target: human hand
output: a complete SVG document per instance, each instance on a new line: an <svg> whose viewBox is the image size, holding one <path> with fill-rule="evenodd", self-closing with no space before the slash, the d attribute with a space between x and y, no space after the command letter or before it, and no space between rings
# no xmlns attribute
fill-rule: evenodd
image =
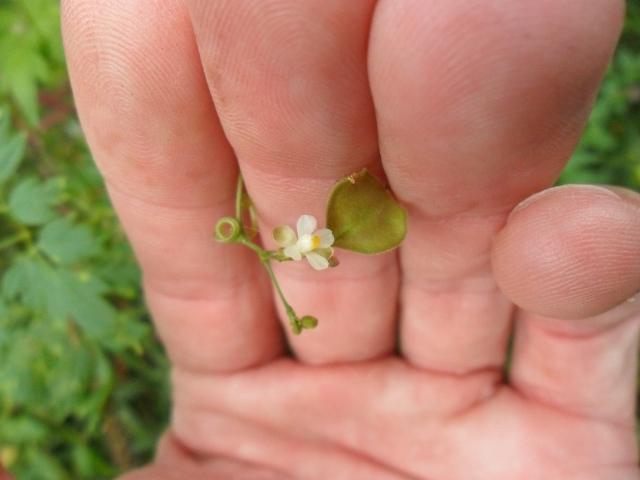
<svg viewBox="0 0 640 480"><path fill-rule="evenodd" d="M552 185L575 145L619 33L623 4L609 0L517 2L407 1L201 1L157 0L150 2L63 0L65 44L78 109L87 139L143 269L146 298L173 364L174 409L171 428L161 443L155 464L125 476L127 480L176 478L423 479L625 479L640 479L634 428L635 369L640 302L628 301L640 286L640 202L634 193L582 186L548 190L512 211L520 201ZM274 226L293 223L303 213L321 218L327 194L337 179L366 167L387 182L409 212L409 233L400 250L372 257L339 252L340 267L318 273L303 262L273 265L280 282L297 312L319 317L320 327L293 338L279 322L272 288L253 253L241 247L214 243L211 233L218 218L232 214L238 163L259 215L265 245ZM510 331L515 330L510 374L503 378Z"/></svg>

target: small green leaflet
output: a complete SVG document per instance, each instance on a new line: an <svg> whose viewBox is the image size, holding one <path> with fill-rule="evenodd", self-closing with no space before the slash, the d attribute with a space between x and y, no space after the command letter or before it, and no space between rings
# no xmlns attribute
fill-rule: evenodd
<svg viewBox="0 0 640 480"><path fill-rule="evenodd" d="M52 321L72 319L89 337L96 338L114 334L117 321L117 311L101 296L105 293L107 286L95 276L83 275L62 267L54 268L41 260L26 255L17 259L5 274L2 280L2 292L4 297L10 300L21 300L28 307L47 313Z"/></svg>
<svg viewBox="0 0 640 480"><path fill-rule="evenodd" d="M0 109L0 184L4 183L14 174L21 162L24 156L26 143L26 133L12 134L9 133L10 121L8 109Z"/></svg>
<svg viewBox="0 0 640 480"><path fill-rule="evenodd" d="M47 254L53 262L64 265L70 265L99 252L99 245L96 239L92 235L90 230L87 226L73 224L70 220L62 218L58 218L46 224L40 231L37 244L40 250Z"/></svg>
<svg viewBox="0 0 640 480"><path fill-rule="evenodd" d="M55 178L42 182L34 177L29 177L24 179L18 183L10 193L8 205L11 213L17 220L27 225L41 225L55 218L56 214L53 208L59 201L60 193L60 189Z"/></svg>

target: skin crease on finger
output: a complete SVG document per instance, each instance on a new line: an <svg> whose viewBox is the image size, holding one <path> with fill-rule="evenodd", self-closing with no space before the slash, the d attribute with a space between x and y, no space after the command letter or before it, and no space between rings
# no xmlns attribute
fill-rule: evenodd
<svg viewBox="0 0 640 480"><path fill-rule="evenodd" d="M154 2L165 10L155 17L134 2L65 2L66 47L84 129L109 182L125 226L150 280L187 291L178 307L155 303L154 311L174 361L172 434L187 453L180 455L161 448L155 465L128 476L135 479L196 478L255 478L482 480L489 479L638 480L635 436L628 412L633 397L632 368L636 346L634 311L625 303L602 315L599 326L583 339L564 333L551 338L525 318L521 346L543 345L546 358L538 358L524 347L513 377L519 388L504 384L500 369L511 307L490 297L481 318L500 316L504 324L485 339L487 323L470 322L442 332L428 331L414 335L411 363L397 356L316 367L278 356L280 336L274 334L270 303L255 282L246 294L268 310L262 319L233 309L219 298L221 310L207 310L200 294L215 279L236 303L242 273L224 283L210 266L240 265L254 276L256 266L236 251L208 245L202 224L213 223L229 201L230 181L235 174L233 141L227 145L201 72L186 60L194 58L195 43L185 26L185 11L179 2ZM491 236L503 225L507 212L521 199L552 182L574 141L619 27L620 3L486 2L488 13L503 12L507 21L477 26L488 35L500 24L516 30L527 18L536 20L526 32L545 25L554 27L530 38L553 39L566 30L571 40L558 49L530 59L523 67L516 48L503 58L520 75L497 77L501 88L438 96L442 83L406 84L412 77L443 81L424 67L439 59L445 73L466 63L482 86L491 87L492 74L475 61L510 38L503 30L465 57L463 50L475 46L475 29L460 28L458 40L448 45L440 25L452 25L457 13L468 20L468 5L454 2L379 2L374 13L368 66L385 168L396 194L411 208L413 237L400 255L409 281L424 268L428 280L468 275L465 262L487 270ZM544 230L531 228L584 212L584 204L567 202L546 210L531 204L514 217L530 237L505 236L499 247L516 261ZM632 255L629 225L622 221L601 224L613 240L604 251L618 248ZM459 138L444 135L456 120L442 115L458 110L472 102L471 133ZM526 127L544 119L534 105L541 105L558 135L545 142L538 130L530 137ZM163 145L174 132L171 143L187 139L188 155L178 156L139 147ZM426 324L441 311L424 298L414 305L414 317ZM557 250L564 253L583 232L575 229L558 238ZM504 284L527 300L526 282L503 275ZM599 280L585 276L585 283L608 308ZM587 222L596 256L605 234ZM414 98L454 102L446 108L430 110ZM240 329L224 319L231 312L247 318ZM602 213L612 208L607 197L591 196ZM475 319L470 308L447 319ZM564 78L586 80L554 88ZM116 89L117 97L100 97L107 87ZM134 128L149 115L154 121L146 128ZM453 151L447 155L436 142L440 139ZM184 114L197 105L197 121ZM118 111L114 117L99 117L111 107ZM263 212L273 198L263 192ZM417 209L419 196L433 201ZM568 49L575 54L569 63L562 61ZM416 54L426 45L432 47L423 58ZM420 10L424 4L433 8L431 17ZM572 379L577 378L566 390L560 379ZM122 159L103 145L121 149ZM527 51L536 52L540 45L532 41ZM402 61L403 52L420 61ZM164 95L149 94L150 84ZM488 349L473 349L484 342L491 343ZM219 328L210 329L212 313ZM402 65L425 70L411 73ZM170 78L183 87L172 90ZM593 377L587 366L600 368ZM256 180L252 194L261 195ZM443 265L428 265L433 258ZM97 31L107 37L90 37Z"/></svg>

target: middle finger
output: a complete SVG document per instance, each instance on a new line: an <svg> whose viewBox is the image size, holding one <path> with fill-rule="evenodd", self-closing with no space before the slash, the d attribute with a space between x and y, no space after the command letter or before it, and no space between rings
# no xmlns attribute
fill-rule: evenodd
<svg viewBox="0 0 640 480"><path fill-rule="evenodd" d="M367 77L366 57L370 22L374 5L372 0L353 2L318 0L305 1L289 0L214 2L193 0L190 4L190 10L209 87L226 134L235 151L249 192L258 213L264 248L277 248L270 237L274 227L280 224L294 225L301 214L315 215L322 228L326 198L337 179L366 167L381 177L375 118ZM304 262L289 262L274 265L275 273L286 296L299 317L308 314L318 317L320 323L316 330L291 338L292 347L299 359L312 363L355 361L376 357L393 351L398 281L396 258L393 252L373 257L364 257L339 251L337 255L341 263L338 268L317 272ZM281 308L281 317L288 323Z"/></svg>

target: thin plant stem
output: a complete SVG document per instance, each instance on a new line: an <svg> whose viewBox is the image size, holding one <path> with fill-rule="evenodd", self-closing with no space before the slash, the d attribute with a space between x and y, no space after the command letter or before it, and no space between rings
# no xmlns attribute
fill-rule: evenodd
<svg viewBox="0 0 640 480"><path fill-rule="evenodd" d="M247 239L243 231L237 241L242 244L246 246L258 254L261 260L263 260L263 259L268 252L267 252L263 249L251 241Z"/></svg>
<svg viewBox="0 0 640 480"><path fill-rule="evenodd" d="M269 261L270 260L262 260L262 261L271 279L282 302L284 306L288 316L293 324L297 318L293 309L288 303L285 298L280 286L275 276Z"/></svg>
<svg viewBox="0 0 640 480"><path fill-rule="evenodd" d="M228 242L239 243L249 248L257 254L261 262L265 267L289 318L293 333L299 334L303 328L314 328L303 324L287 301L276 278L270 263L271 260L283 261L290 260L283 257L282 253L278 250L265 250L251 240L245 229L243 220L245 210L248 210L252 224L251 228L255 230L256 226L255 213L251 204L247 205L244 204L245 198L249 198L245 194L244 182L241 174L239 174L236 191L235 208L235 212L236 218L225 217L219 221L216 227L216 234L219 241ZM237 227L237 235L233 233L225 235L222 230L225 224L233 229Z"/></svg>
<svg viewBox="0 0 640 480"><path fill-rule="evenodd" d="M236 192L235 207L236 220L238 221L242 228L243 233L244 232L243 221L242 217L243 213L242 203L244 190L244 183L243 178L241 173L239 172Z"/></svg>

